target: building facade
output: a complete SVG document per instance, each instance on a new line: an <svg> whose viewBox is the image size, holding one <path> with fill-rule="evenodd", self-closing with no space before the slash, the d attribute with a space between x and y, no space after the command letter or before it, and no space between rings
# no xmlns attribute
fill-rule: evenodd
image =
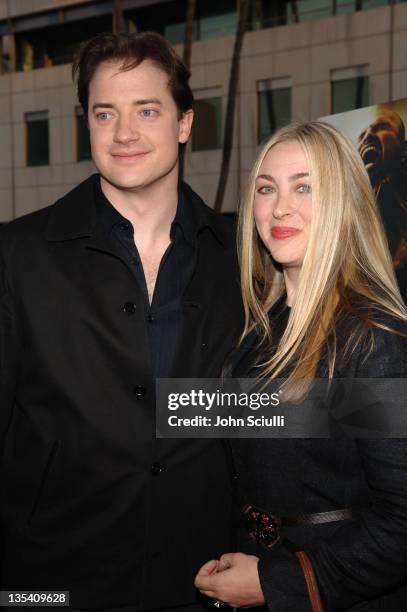
<svg viewBox="0 0 407 612"><path fill-rule="evenodd" d="M387 0L299 0L295 1L252 0L250 18L242 52L232 158L223 208L225 212L235 211L258 145L276 128L292 119L307 120L368 105L407 97L407 2L388 4ZM95 170L90 158L88 137L71 78L71 62L78 45L98 32L112 30L114 2L105 0L0 0L1 73L0 80L0 223L50 204ZM191 65L191 83L195 97L195 128L186 154L185 179L210 205L214 201L222 155L221 151L230 66L237 20L236 0L198 0ZM165 34L181 55L186 1L122 0L124 26L129 31L152 29Z"/></svg>

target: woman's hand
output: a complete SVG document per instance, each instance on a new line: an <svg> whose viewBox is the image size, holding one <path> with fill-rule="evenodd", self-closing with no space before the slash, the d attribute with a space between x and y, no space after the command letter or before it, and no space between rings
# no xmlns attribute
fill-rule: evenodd
<svg viewBox="0 0 407 612"><path fill-rule="evenodd" d="M256 556L248 555L241 553L226 553L218 560L211 560L201 567L195 579L195 586L206 596L227 604L232 607L250 607L264 604L265 602L260 583L257 566L259 560Z"/></svg>

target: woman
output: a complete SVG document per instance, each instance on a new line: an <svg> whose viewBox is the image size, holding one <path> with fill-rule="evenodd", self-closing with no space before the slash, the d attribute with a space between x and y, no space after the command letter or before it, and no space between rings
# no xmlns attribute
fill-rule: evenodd
<svg viewBox="0 0 407 612"><path fill-rule="evenodd" d="M407 376L407 315L397 287L384 233L365 168L353 145L332 127L321 122L293 124L277 132L262 149L253 168L246 197L240 212L240 252L242 289L247 321L239 348L230 361L234 377L285 378L287 397L300 397L295 381L319 378L394 378ZM233 440L232 445L242 502L253 505L248 517L252 534L260 543L262 530L255 525L257 508L261 508L266 521L273 515L281 518L286 541L273 547L257 543L246 534L240 537L238 553L229 553L204 565L197 575L196 586L207 596L235 607L249 607L265 604L274 612L316 610L404 610L407 603L407 439L287 439Z"/></svg>

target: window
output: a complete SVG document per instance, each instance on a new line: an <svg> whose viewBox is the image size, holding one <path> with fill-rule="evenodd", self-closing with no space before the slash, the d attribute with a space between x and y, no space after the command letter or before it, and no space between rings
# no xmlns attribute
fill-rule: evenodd
<svg viewBox="0 0 407 612"><path fill-rule="evenodd" d="M76 131L77 153L77 161L83 161L91 159L91 150L89 132L83 113L82 107L75 107Z"/></svg>
<svg viewBox="0 0 407 612"><path fill-rule="evenodd" d="M291 79L287 78L282 79L264 80L258 82L258 143L265 141L278 129L291 121Z"/></svg>
<svg viewBox="0 0 407 612"><path fill-rule="evenodd" d="M81 20L59 22L57 13L49 13L49 18L56 22L45 27L34 27L15 32L16 59L17 69L26 71L39 68L71 63L73 58L81 43L88 40L97 33L111 31L112 18L111 14L97 16ZM36 18L33 17L34 23Z"/></svg>
<svg viewBox="0 0 407 612"><path fill-rule="evenodd" d="M198 1L197 10L199 34L199 40L205 40L216 37L231 36L235 34L238 20L237 10L237 4L235 0L202 0Z"/></svg>
<svg viewBox="0 0 407 612"><path fill-rule="evenodd" d="M27 166L34 166L49 165L49 138L48 115L48 111L42 111L38 112L25 113L26 137L26 154Z"/></svg>
<svg viewBox="0 0 407 612"><path fill-rule="evenodd" d="M194 118L192 136L192 151L201 151L221 148L222 144L222 101L219 88L215 90L195 93L194 112Z"/></svg>
<svg viewBox="0 0 407 612"><path fill-rule="evenodd" d="M331 78L331 112L334 114L348 111L364 107L369 104L368 87L369 83L365 65L351 68L332 71Z"/></svg>
<svg viewBox="0 0 407 612"><path fill-rule="evenodd" d="M376 8L377 7L384 6L388 5L392 3L391 0L359 0L361 3L360 11L363 7L363 10Z"/></svg>
<svg viewBox="0 0 407 612"><path fill-rule="evenodd" d="M287 23L310 21L316 20L332 15L332 0L297 0L297 2L286 2L287 19Z"/></svg>
<svg viewBox="0 0 407 612"><path fill-rule="evenodd" d="M154 4L154 11L150 2L140 3L146 5L124 11L127 19L131 19L138 31L152 30L161 33L172 44L183 44L185 37L186 3L177 0L168 1ZM193 29L193 40L203 40L223 36L234 36L238 20L236 0L197 0Z"/></svg>
<svg viewBox="0 0 407 612"><path fill-rule="evenodd" d="M350 13L357 11L374 8L391 4L391 0L298 0L295 2L285 0L286 19L287 23L311 21L337 14ZM277 6L282 3L282 0L279 3L277 0Z"/></svg>

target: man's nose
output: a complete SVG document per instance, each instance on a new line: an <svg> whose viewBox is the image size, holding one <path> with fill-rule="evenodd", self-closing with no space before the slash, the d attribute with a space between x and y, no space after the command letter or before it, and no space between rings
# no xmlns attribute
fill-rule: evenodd
<svg viewBox="0 0 407 612"><path fill-rule="evenodd" d="M114 138L115 141L125 144L134 141L139 140L140 136L137 124L131 117L120 117L116 124L116 128Z"/></svg>
<svg viewBox="0 0 407 612"><path fill-rule="evenodd" d="M365 138L367 137L376 136L376 135L378 131L375 125L369 125L365 131L365 135L364 133Z"/></svg>

